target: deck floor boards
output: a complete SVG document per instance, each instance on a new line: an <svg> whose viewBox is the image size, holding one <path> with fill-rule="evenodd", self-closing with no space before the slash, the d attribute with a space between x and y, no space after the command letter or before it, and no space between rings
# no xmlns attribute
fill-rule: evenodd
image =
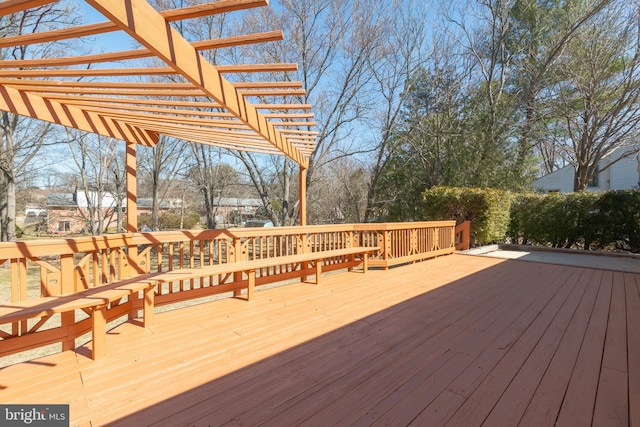
<svg viewBox="0 0 640 427"><path fill-rule="evenodd" d="M159 425L262 425L363 426L376 425L481 426L534 426L639 425L640 413L640 274L459 255L453 255L387 270L328 273L320 285L302 283L260 290L253 301L225 299L156 314L152 328L123 323L108 333L106 357L92 362L85 346L79 353L67 352L0 369L0 402L5 403L70 403L72 425Z"/></svg>

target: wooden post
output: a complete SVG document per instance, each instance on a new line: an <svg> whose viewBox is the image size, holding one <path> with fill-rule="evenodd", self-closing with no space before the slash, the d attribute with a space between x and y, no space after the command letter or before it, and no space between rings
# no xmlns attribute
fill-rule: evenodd
<svg viewBox="0 0 640 427"><path fill-rule="evenodd" d="M154 303L155 293L154 295L155 284L149 287L144 290L143 295L143 326L146 328L153 324L154 308Z"/></svg>
<svg viewBox="0 0 640 427"><path fill-rule="evenodd" d="M392 244L389 230L385 227L383 231L383 258L384 264L383 269L388 271L389 267L389 255L391 251L392 247L391 244Z"/></svg>
<svg viewBox="0 0 640 427"><path fill-rule="evenodd" d="M307 225L306 187L307 169L300 165L299 174L299 222L301 227ZM309 251L309 247L307 245L307 234L303 232L300 236L302 244L302 251L298 253L304 253ZM306 271L309 267L309 263L305 261L301 265L301 270ZM307 280L307 275L300 276L303 283Z"/></svg>
<svg viewBox="0 0 640 427"><path fill-rule="evenodd" d="M137 194L136 161L136 144L127 142L126 145L126 182L127 204L127 213L126 217L127 227L127 232L132 233L136 232L138 227L137 222Z"/></svg>
<svg viewBox="0 0 640 427"><path fill-rule="evenodd" d="M137 144L126 141L126 192L127 198L126 221L127 224L126 229L127 233L136 233L138 228L137 219L138 214L137 207L137 169L136 162ZM139 275L143 273L139 261L137 244L129 244L128 246L129 276Z"/></svg>
<svg viewBox="0 0 640 427"><path fill-rule="evenodd" d="M77 291L74 279L74 259L73 254L66 254L60 256L60 262L61 291L62 294L68 294ZM75 311L69 311L61 314L61 325L66 327L67 332L68 331L72 330L72 326L75 322ZM75 347L75 331L72 332L62 342L62 351L73 350Z"/></svg>
<svg viewBox="0 0 640 427"><path fill-rule="evenodd" d="M254 298L255 291L256 271L255 269L250 269L252 270L248 270L247 274L248 278L247 299L249 301L253 300Z"/></svg>
<svg viewBox="0 0 640 427"><path fill-rule="evenodd" d="M247 257L242 255L242 240L238 237L234 236L234 250L235 256L232 262L238 262L243 261L247 259ZM243 275L242 271L238 271L234 273L234 281L236 284L243 280ZM240 289L234 290L234 297L240 297L241 293Z"/></svg>
<svg viewBox="0 0 640 427"><path fill-rule="evenodd" d="M299 182L299 218L300 226L306 226L307 224L306 188L307 169L300 165Z"/></svg>
<svg viewBox="0 0 640 427"><path fill-rule="evenodd" d="M92 359L95 360L103 357L106 353L106 315L107 305L101 305L93 309L91 314L92 324Z"/></svg>
<svg viewBox="0 0 640 427"><path fill-rule="evenodd" d="M470 247L470 241L471 221L464 221L464 222L456 226L453 232L454 236L454 240L455 250L468 250Z"/></svg>

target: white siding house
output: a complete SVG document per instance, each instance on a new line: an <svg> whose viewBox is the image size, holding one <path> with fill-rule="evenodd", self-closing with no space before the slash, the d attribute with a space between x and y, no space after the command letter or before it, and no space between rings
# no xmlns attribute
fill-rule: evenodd
<svg viewBox="0 0 640 427"><path fill-rule="evenodd" d="M596 179L587 187L586 191L598 191L621 190L638 189L640 185L640 160L637 155L624 158L616 162L610 167L603 170L602 169L611 162L619 159L624 150L620 149L615 151L608 157L602 160L599 164L601 171L598 175ZM575 169L570 165L557 170L534 181L534 188L544 192L560 192L564 193L573 191Z"/></svg>

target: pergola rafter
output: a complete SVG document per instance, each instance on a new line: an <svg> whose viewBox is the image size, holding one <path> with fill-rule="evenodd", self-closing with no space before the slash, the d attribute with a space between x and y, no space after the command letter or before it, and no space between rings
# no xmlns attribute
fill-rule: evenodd
<svg viewBox="0 0 640 427"><path fill-rule="evenodd" d="M34 67L50 67L95 64L134 60L154 57L153 53L146 49L137 49L117 52L54 58L50 58L15 60L0 60L0 68L10 67L11 68L19 67L23 68ZM283 40L283 35L281 31L273 31L265 33L201 41L192 43L195 49L199 51L209 50L235 46ZM9 44L6 39L0 40L6 45L1 47L8 47L19 46L15 40ZM281 64L272 64L275 68Z"/></svg>
<svg viewBox="0 0 640 427"><path fill-rule="evenodd" d="M158 11L144 0L85 0L109 21L1 38L0 48L54 42L115 32L125 32L140 45L139 49L48 58L33 58L17 60L0 60L0 110L122 140L127 143L127 173L135 181L135 144L154 146L162 135L188 141L244 151L285 155L300 165L302 182L309 157L313 151L317 134L309 104L299 102L307 97L301 82L291 80L285 73L297 70L297 65L288 63L264 64L211 64L199 53L206 50L283 40L283 31L271 31L206 40L188 41L171 26L173 22L268 5L268 0L220 0L177 9ZM0 3L0 15L6 15L52 3L59 0L8 0ZM280 81L231 81L226 78L239 73L245 77L283 74ZM141 66L131 61L152 57L160 60L164 66ZM135 207L135 183L129 183L129 207ZM305 223L306 209L302 197L307 193L301 188L301 224ZM129 230L134 230L135 219L128 216Z"/></svg>

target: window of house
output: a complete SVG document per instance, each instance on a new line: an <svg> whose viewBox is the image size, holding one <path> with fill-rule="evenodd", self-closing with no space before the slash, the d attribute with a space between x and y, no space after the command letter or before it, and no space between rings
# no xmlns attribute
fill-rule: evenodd
<svg viewBox="0 0 640 427"><path fill-rule="evenodd" d="M587 187L598 187L599 185L599 169L596 169L595 173L592 179L587 183Z"/></svg>
<svg viewBox="0 0 640 427"><path fill-rule="evenodd" d="M70 231L70 222L68 221L60 221L58 224L58 231L62 232L66 232Z"/></svg>

